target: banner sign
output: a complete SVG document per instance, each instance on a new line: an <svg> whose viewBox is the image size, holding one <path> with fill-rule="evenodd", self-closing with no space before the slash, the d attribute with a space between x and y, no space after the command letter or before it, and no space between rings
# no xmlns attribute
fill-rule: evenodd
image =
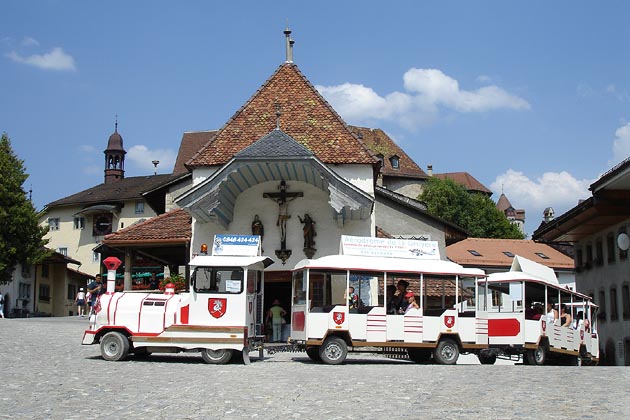
<svg viewBox="0 0 630 420"><path fill-rule="evenodd" d="M372 237L362 237L342 235L340 253L346 255L386 257L439 260L440 256L439 249L437 241L425 241L401 239L378 238Z"/></svg>
<svg viewBox="0 0 630 420"><path fill-rule="evenodd" d="M260 246L260 236L254 235L215 235L212 248L212 256L259 256Z"/></svg>

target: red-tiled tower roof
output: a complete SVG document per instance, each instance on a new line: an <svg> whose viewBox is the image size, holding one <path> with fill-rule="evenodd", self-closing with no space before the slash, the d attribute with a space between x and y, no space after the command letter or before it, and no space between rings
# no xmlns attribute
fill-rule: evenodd
<svg viewBox="0 0 630 420"><path fill-rule="evenodd" d="M291 137L309 149L324 163L335 164L375 164L377 160L363 143L352 134L344 122L293 63L284 63L278 69L249 100L219 131L214 139L210 142L187 162L188 168L226 164L233 155L267 134L278 126Z"/></svg>

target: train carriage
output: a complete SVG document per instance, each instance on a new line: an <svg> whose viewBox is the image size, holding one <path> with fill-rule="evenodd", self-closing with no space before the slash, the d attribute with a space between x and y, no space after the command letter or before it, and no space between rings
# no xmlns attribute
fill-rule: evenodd
<svg viewBox="0 0 630 420"><path fill-rule="evenodd" d="M593 304L590 297L561 286L552 269L519 256L515 256L510 272L494 273L479 281L478 317L487 318L488 332L488 343L492 351L485 353L486 359L481 361L491 362L497 355L521 355L525 364L538 365L553 363L575 364L580 363L597 363L599 356L599 338L597 332L597 306ZM563 305L570 319L569 325L563 326L560 317Z"/></svg>
<svg viewBox="0 0 630 420"><path fill-rule="evenodd" d="M439 259L437 243L429 241L418 241L342 236L341 253L312 260L301 260L293 270L293 303L291 312L291 340L305 347L310 358L330 364L343 363L349 351L381 349L405 349L412 360L422 362L433 360L442 364L456 364L460 352L476 352L487 347L487 322L476 317L476 280L485 276L481 269L465 268L455 263ZM411 293L418 307L411 307L403 313L389 305L400 282L406 286L404 293ZM350 297L351 293L356 295L356 302Z"/></svg>

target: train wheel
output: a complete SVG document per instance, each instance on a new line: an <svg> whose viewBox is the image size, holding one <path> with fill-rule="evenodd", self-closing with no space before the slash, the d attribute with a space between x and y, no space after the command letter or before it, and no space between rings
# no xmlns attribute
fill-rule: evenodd
<svg viewBox="0 0 630 420"><path fill-rule="evenodd" d="M124 359L128 354L130 345L127 337L119 332L110 332L104 335L100 342L101 352L103 359L110 361L119 361Z"/></svg>
<svg viewBox="0 0 630 420"><path fill-rule="evenodd" d="M205 349L201 351L202 358L205 362L209 364L225 364L229 362L232 357L233 351L232 349L221 349L217 350Z"/></svg>
<svg viewBox="0 0 630 420"><path fill-rule="evenodd" d="M493 352L483 351L478 354L478 358L481 364L484 365L491 365L495 364L497 357L496 353Z"/></svg>
<svg viewBox="0 0 630 420"><path fill-rule="evenodd" d="M415 348L407 348L407 352L410 359L412 361L420 364L429 362L431 358L431 350L427 349Z"/></svg>
<svg viewBox="0 0 630 420"><path fill-rule="evenodd" d="M449 365L456 364L459 356L459 348L456 342L453 339L447 338L440 341L435 349L433 355L438 364Z"/></svg>
<svg viewBox="0 0 630 420"><path fill-rule="evenodd" d="M307 356L312 360L316 362L320 362L321 358L319 354L320 349L319 346L310 346L312 347L307 347L306 352Z"/></svg>
<svg viewBox="0 0 630 420"><path fill-rule="evenodd" d="M319 349L319 355L322 361L327 364L335 365L343 363L345 361L347 354L347 346L344 340L338 337L329 337Z"/></svg>
<svg viewBox="0 0 630 420"><path fill-rule="evenodd" d="M527 350L526 356L529 365L542 365L546 362L547 358L547 353L545 347L540 345L534 350Z"/></svg>

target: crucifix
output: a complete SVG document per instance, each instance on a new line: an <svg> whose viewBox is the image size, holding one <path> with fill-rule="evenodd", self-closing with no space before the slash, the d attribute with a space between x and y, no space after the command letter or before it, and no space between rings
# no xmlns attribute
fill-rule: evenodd
<svg viewBox="0 0 630 420"><path fill-rule="evenodd" d="M287 229L286 225L287 221L291 216L288 212L288 203L293 200L299 197L303 197L303 192L287 192L288 187L285 180L282 179L278 187L279 192L271 192L263 193L263 197L272 199L278 203L279 209L278 216L276 225L280 228L281 249L276 250L276 255L282 260L284 264L291 254L291 250L287 249L286 244L286 237Z"/></svg>

